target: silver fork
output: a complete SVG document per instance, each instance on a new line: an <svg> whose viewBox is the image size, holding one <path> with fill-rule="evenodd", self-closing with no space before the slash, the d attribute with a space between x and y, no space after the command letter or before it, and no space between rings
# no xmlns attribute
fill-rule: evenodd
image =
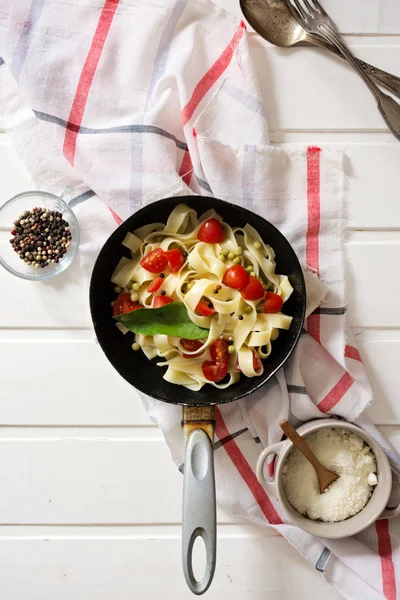
<svg viewBox="0 0 400 600"><path fill-rule="evenodd" d="M286 0L286 4L300 25L310 34L319 34L338 49L365 83L377 101L378 108L391 131L396 138L400 141L400 105L395 102L391 97L381 91L365 72L347 47L343 42L333 22L324 10L317 0L302 0L303 4L298 0Z"/></svg>

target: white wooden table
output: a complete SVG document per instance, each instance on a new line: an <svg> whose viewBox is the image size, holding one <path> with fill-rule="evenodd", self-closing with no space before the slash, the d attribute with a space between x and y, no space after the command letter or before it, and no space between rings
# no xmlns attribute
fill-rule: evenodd
<svg viewBox="0 0 400 600"><path fill-rule="evenodd" d="M86 298L77 275L56 292L64 299L53 306L43 285L20 281L0 269L0 363L1 367L0 430L0 600L153 600L171 598L178 600L192 598L184 583L180 561L181 478L158 431L130 397L128 384L118 377L94 346ZM272 47L252 33L252 49L264 86L264 99L274 145L319 143L327 147L346 148L350 186L348 191L347 278L350 320L376 396L368 414L400 449L400 251L400 144L387 132L370 96L356 76L340 61L324 53L308 49L284 50ZM222 510L219 514L219 544L217 569L209 600L281 600L294 597L298 600L332 600L337 597L320 574L312 568L276 533L236 521ZM325 0L324 5L331 11L354 51L362 58L400 75L400 3L394 0ZM29 177L13 151L7 133L0 133L0 202L30 187ZM220 5L240 15L236 0L218 0Z"/></svg>

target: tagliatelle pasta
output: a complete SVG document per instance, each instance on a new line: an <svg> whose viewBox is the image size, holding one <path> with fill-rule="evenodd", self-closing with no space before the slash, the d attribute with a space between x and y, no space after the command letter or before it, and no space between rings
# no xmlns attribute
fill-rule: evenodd
<svg viewBox="0 0 400 600"><path fill-rule="evenodd" d="M184 386L193 391L200 390L207 382L221 389L232 385L242 377L259 377L264 371L263 361L273 352L273 341L279 336L279 330L290 328L292 318L282 313L280 309L290 296L293 290L287 276L275 273L275 252L262 239L257 231L248 224L244 228L231 227L212 209L198 218L196 211L181 203L171 213L166 224L159 223L149 224L127 235L122 244L131 251L131 259L122 257L112 276L119 302L125 301L124 307L114 312L114 316L140 308L149 308L173 302L183 303L191 322L208 332L207 337L195 341L183 339L179 336L136 333L134 347L143 351L148 359L163 358L157 365L166 369L164 379L171 383ZM230 284L226 274L236 272L246 279L246 287L249 282L263 292L253 299L244 284ZM219 242L207 242L205 231L209 224L220 229ZM278 311L268 312L267 295L278 299ZM222 364L221 377L206 375ZM223 339L219 350L226 354L216 356L217 348L216 341ZM154 262L149 271L146 259Z"/></svg>

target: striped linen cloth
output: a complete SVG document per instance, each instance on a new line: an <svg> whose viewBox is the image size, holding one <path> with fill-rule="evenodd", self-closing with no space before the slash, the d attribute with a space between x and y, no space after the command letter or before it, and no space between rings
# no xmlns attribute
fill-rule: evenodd
<svg viewBox="0 0 400 600"><path fill-rule="evenodd" d="M33 0L0 0L0 127L12 132L16 147L38 187L58 193L67 186L74 191L71 202L81 223L82 241L79 255L73 266L81 278L88 277L97 251L115 226L141 206L162 197L184 194L212 195L243 205L270 220L288 237L305 266L309 296L306 329L293 356L276 377L250 398L216 408L216 457L217 501L239 516L264 526L273 526L321 572L340 595L350 600L393 600L398 597L400 570L400 530L397 522L380 521L350 540L318 540L285 522L278 503L264 491L253 472L262 448L281 439L279 420L287 416L295 426L306 420L334 415L357 421L380 439L395 466L400 471L400 458L374 427L360 416L371 399L371 391L347 322L342 237L345 182L341 155L316 147L286 150L269 147L268 128L244 24L206 0ZM182 465L181 409L142 397L146 412L160 425L176 463Z"/></svg>

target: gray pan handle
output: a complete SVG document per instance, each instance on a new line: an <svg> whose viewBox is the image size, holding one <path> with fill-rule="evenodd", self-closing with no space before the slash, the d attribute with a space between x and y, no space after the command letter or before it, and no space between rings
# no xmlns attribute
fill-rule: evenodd
<svg viewBox="0 0 400 600"><path fill-rule="evenodd" d="M184 574L188 586L194 594L201 595L208 589L213 579L216 562L216 507L213 450L212 443L206 432L200 429L196 429L190 433L186 444L184 468L183 504L182 557ZM193 545L199 535L204 541L206 552L206 567L203 577L200 582L194 577L192 562Z"/></svg>

